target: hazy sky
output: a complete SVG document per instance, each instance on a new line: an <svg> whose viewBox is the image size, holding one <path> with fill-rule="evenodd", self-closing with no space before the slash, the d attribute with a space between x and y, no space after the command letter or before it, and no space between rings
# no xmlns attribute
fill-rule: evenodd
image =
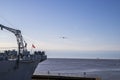
<svg viewBox="0 0 120 80"><path fill-rule="evenodd" d="M2 24L13 28L20 29L22 32L26 41L27 41L29 45L28 44L29 49L33 43L37 48L45 50L50 50L71 51L120 51L120 0L0 0L0 24ZM5 31L0 31L0 46L16 46L16 41L15 36L11 33L7 31L3 30ZM62 37L67 37L63 40Z"/></svg>

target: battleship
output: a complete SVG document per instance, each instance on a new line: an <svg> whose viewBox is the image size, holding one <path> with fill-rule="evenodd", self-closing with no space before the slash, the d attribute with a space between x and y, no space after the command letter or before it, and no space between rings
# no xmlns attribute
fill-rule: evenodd
<svg viewBox="0 0 120 80"><path fill-rule="evenodd" d="M31 78L38 64L43 61L47 59L47 56L46 56L44 51L34 51L31 55L31 52L27 50L27 44L24 40L23 38L20 30L11 28L3 25L1 23L0 26L1 30L5 29L6 30L7 30L15 35L17 40L18 50L7 50L0 52L0 80L31 80Z"/></svg>

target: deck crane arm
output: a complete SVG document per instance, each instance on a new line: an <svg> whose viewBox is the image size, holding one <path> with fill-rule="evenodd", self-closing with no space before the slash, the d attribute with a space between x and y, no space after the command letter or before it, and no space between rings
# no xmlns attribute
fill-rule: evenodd
<svg viewBox="0 0 120 80"><path fill-rule="evenodd" d="M7 27L1 24L0 23L1 30L5 29L11 32L16 36L18 47L20 50L19 50L21 54L24 53L25 50L28 50L26 49L27 47L27 43L24 41L20 30L15 29Z"/></svg>

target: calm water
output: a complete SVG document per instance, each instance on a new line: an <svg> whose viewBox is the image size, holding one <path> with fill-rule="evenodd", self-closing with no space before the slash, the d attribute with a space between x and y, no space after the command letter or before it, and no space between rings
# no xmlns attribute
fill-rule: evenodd
<svg viewBox="0 0 120 80"><path fill-rule="evenodd" d="M49 58L83 58L87 59L92 58L93 59L97 58L104 59L120 59L120 51L47 51L46 53Z"/></svg>
<svg viewBox="0 0 120 80"><path fill-rule="evenodd" d="M74 76L80 76L85 77L83 76L90 77L98 77L102 79L103 80L120 80L120 60L116 59L118 60L112 60L108 59L110 60L92 59L51 59L53 58L49 59L39 64L34 74L46 74L59 75Z"/></svg>

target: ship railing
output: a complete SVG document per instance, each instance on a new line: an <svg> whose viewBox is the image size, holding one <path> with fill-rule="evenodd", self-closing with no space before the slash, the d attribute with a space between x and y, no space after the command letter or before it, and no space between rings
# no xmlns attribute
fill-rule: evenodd
<svg viewBox="0 0 120 80"><path fill-rule="evenodd" d="M45 75L58 76L64 76L77 77L87 77L91 78L89 77L93 78L91 77L100 78L100 75L94 74L88 73L90 72L86 72L72 73L67 73L61 72L47 71L42 71L40 72L36 72L32 75Z"/></svg>

